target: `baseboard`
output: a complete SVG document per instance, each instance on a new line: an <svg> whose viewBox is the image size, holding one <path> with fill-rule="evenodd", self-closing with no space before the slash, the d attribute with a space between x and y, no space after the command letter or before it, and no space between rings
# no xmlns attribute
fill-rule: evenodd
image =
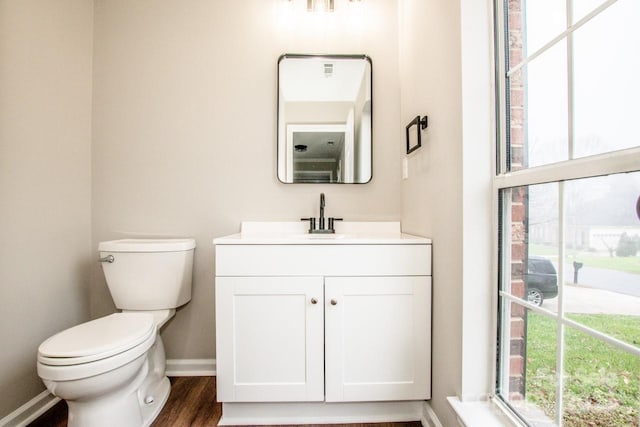
<svg viewBox="0 0 640 427"><path fill-rule="evenodd" d="M0 427L23 427L32 422L60 401L61 399L52 395L46 390L45 390L29 401L11 413L0 420Z"/></svg>
<svg viewBox="0 0 640 427"><path fill-rule="evenodd" d="M423 412L422 418L420 420L423 427L443 427L437 416L433 410L429 402L425 401L422 408Z"/></svg>
<svg viewBox="0 0 640 427"><path fill-rule="evenodd" d="M198 376L216 376L216 359L166 359L166 375L173 377Z"/></svg>

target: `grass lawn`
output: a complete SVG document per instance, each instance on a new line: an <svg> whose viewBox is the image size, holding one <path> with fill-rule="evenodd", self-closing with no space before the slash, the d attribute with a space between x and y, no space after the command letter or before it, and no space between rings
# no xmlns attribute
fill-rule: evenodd
<svg viewBox="0 0 640 427"><path fill-rule="evenodd" d="M640 256L622 257L603 255L598 256L591 252L577 252L569 249L567 252L568 257L566 262L570 263L574 261L581 262L586 266L590 267L608 269L636 274L640 274ZM558 252L558 248L554 246L531 244L529 247L529 255L545 256L553 261L557 261Z"/></svg>
<svg viewBox="0 0 640 427"><path fill-rule="evenodd" d="M569 327L565 327L564 392L564 425L568 427L597 426L637 426L639 419L638 409L640 405L640 357L618 350L607 344ZM555 407L556 321L538 313L528 313L527 330L526 398L543 409L548 416L554 417ZM571 318L595 329L602 330L626 342L638 345L640 341L640 317L617 315L594 315L572 314Z"/></svg>
<svg viewBox="0 0 640 427"><path fill-rule="evenodd" d="M584 263L585 266L608 269L632 273L640 274L640 256L628 257L616 257L585 255L577 254L573 260Z"/></svg>

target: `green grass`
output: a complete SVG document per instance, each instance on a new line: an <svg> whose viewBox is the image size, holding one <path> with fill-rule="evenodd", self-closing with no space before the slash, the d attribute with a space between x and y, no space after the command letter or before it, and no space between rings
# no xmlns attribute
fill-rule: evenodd
<svg viewBox="0 0 640 427"><path fill-rule="evenodd" d="M640 256L625 257L609 256L608 254L596 255L592 252L586 252L567 250L567 262L570 263L574 261L581 262L586 266L590 267L608 269L636 274L640 274ZM557 262L558 252L558 248L554 246L532 244L528 246L530 255L544 256Z"/></svg>
<svg viewBox="0 0 640 427"><path fill-rule="evenodd" d="M564 392L564 425L568 427L589 426L615 426L638 425L638 408L640 401L640 358L617 349L570 327L565 327ZM527 335L527 385L526 398L543 409L548 416L555 417L556 357L556 332L557 328L555 320L542 315L530 312L528 316ZM616 315L591 315L573 314L571 319L607 333L631 344L640 342L640 317Z"/></svg>
<svg viewBox="0 0 640 427"><path fill-rule="evenodd" d="M637 274L640 274L640 256L628 257L618 257L583 255L577 254L572 260L583 262L585 266L614 270Z"/></svg>

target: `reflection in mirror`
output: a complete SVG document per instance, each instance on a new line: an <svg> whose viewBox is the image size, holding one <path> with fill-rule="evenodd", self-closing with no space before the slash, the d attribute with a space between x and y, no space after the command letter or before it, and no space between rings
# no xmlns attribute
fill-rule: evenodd
<svg viewBox="0 0 640 427"><path fill-rule="evenodd" d="M285 183L365 183L370 181L372 176L372 117L371 60L364 55L356 56L334 55L325 56L295 55L280 56L278 67L278 179Z"/></svg>

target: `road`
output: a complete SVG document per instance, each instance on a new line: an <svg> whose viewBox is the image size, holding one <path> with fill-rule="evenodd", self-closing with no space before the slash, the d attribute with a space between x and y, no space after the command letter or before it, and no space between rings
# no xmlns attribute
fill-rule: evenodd
<svg viewBox="0 0 640 427"><path fill-rule="evenodd" d="M640 274L636 274L606 269L589 267L585 266L578 271L578 285L594 288L601 289L623 294L640 297ZM565 280L573 284L573 278L574 270L573 265L569 264L565 264Z"/></svg>

